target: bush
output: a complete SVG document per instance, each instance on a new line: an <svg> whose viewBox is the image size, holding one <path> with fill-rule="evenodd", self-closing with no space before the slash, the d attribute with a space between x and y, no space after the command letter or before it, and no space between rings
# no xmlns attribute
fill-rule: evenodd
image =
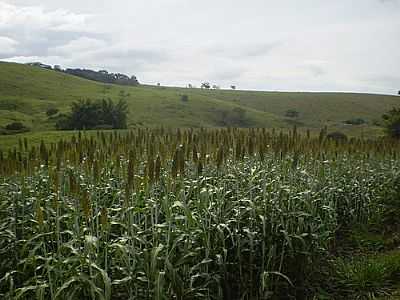
<svg viewBox="0 0 400 300"><path fill-rule="evenodd" d="M56 124L56 128L59 130L71 130L94 129L101 127L105 127L115 129L122 129L127 128L127 116L128 110L127 103L122 99L116 104L110 99L106 100L106 99L94 101L89 99L85 100L81 100L72 104L70 114L60 116Z"/></svg>
<svg viewBox="0 0 400 300"><path fill-rule="evenodd" d="M8 130L22 130L26 128L21 122L15 122L11 123L5 126L5 129Z"/></svg>
<svg viewBox="0 0 400 300"><path fill-rule="evenodd" d="M54 108L49 108L48 110L47 108L46 115L49 117L56 115L59 111L58 109Z"/></svg>
<svg viewBox="0 0 400 300"><path fill-rule="evenodd" d="M285 112L285 116L291 118L295 118L299 117L299 112L295 110L291 109L290 109Z"/></svg>
<svg viewBox="0 0 400 300"><path fill-rule="evenodd" d="M29 130L30 129L20 122L13 122L11 123L6 125L4 129L2 130L1 131L1 135L15 134L18 133L28 132Z"/></svg>
<svg viewBox="0 0 400 300"><path fill-rule="evenodd" d="M218 125L222 126L237 127L245 127L250 126L249 118L247 117L246 113L247 113L245 109L238 107L236 107L231 110L217 110L217 118Z"/></svg>
<svg viewBox="0 0 400 300"><path fill-rule="evenodd" d="M391 137L394 138L400 139L400 108L393 108L393 109L383 116L383 121L384 119L387 134Z"/></svg>
<svg viewBox="0 0 400 300"><path fill-rule="evenodd" d="M182 95L181 97L181 101L184 102L188 102L189 98L188 95Z"/></svg>
<svg viewBox="0 0 400 300"><path fill-rule="evenodd" d="M55 126L57 130L68 130L73 129L70 121L70 117L66 114L60 114L55 117L56 121L56 122Z"/></svg>
<svg viewBox="0 0 400 300"><path fill-rule="evenodd" d="M350 125L360 125L368 123L363 119L361 118L355 118L353 119L347 120L343 123Z"/></svg>

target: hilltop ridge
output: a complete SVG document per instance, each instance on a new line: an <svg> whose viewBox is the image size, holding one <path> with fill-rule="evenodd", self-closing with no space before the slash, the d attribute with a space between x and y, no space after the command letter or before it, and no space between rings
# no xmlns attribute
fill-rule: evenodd
<svg viewBox="0 0 400 300"><path fill-rule="evenodd" d="M381 130L380 125L381 115L400 103L400 98L396 96L348 93L263 92L232 90L211 90L191 88L177 88L145 85L125 86L95 82L60 72L21 64L0 62L0 127L15 121L24 123L33 131L54 130L55 120L46 116L46 110L53 107L62 113L67 112L72 102L81 99L98 99L109 98L113 100L125 99L129 106L128 127L154 127L158 126L177 127L261 127L290 128L295 126L318 130L324 126L351 134L379 134ZM357 120L357 124L352 123Z"/></svg>

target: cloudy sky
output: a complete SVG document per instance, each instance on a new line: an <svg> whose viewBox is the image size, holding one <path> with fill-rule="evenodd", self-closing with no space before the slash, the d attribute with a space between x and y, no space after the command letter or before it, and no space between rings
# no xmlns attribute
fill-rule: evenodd
<svg viewBox="0 0 400 300"><path fill-rule="evenodd" d="M80 67L109 70L137 76L141 83L184 86L190 83L198 86L203 80L225 87L234 84L243 89L304 91L349 91L394 94L400 89L400 0L337 0L333 1L317 0L240 0L113 0L0 0L0 60L21 62L40 61L50 64L59 64L65 67Z"/></svg>

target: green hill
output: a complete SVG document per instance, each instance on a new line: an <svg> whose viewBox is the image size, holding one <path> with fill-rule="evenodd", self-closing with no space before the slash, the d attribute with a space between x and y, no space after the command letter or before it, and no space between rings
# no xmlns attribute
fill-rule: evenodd
<svg viewBox="0 0 400 300"><path fill-rule="evenodd" d="M141 86L133 87L103 84L83 79L63 73L20 64L0 62L0 126L19 121L30 127L32 131L54 130L54 120L47 118L46 109L56 108L63 112L68 112L71 102L83 98L99 99L108 98L115 100L125 98L129 105L130 111L128 122L129 127L165 126L176 127L201 127L234 126L289 128L295 124L301 127L318 130L326 124L332 130L340 130L349 134L380 134L381 128L377 125L383 113L400 104L400 97L380 95L340 93L297 93L211 90ZM363 125L347 125L343 122L350 119L363 119L367 123ZM288 110L294 110L299 113L296 118L286 116ZM180 100L183 94L188 95L188 102Z"/></svg>

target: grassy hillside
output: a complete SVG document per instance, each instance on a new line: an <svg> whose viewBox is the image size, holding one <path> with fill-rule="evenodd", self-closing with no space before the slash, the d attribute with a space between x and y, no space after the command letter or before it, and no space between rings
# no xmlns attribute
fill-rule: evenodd
<svg viewBox="0 0 400 300"><path fill-rule="evenodd" d="M70 103L81 98L109 98L117 100L124 96L130 107L129 127L143 126L204 127L225 126L224 116L230 115L234 109L240 108L245 110L245 120L242 126L288 128L296 124L300 127L309 128L317 130L327 124L331 130L340 130L349 134L379 134L382 130L374 125L380 118L383 113L400 104L400 98L395 96L335 93L295 93L209 90L156 87L148 86L131 87L102 84L57 72L19 64L0 62L0 127L14 121L21 121L35 131L54 130L54 121L49 120L45 113L48 108L58 108L62 112L68 112ZM362 118L368 123L361 126L344 125L344 121L353 118ZM286 110L297 110L300 115L296 118L285 117ZM184 93L189 96L189 102L182 102L181 97Z"/></svg>

